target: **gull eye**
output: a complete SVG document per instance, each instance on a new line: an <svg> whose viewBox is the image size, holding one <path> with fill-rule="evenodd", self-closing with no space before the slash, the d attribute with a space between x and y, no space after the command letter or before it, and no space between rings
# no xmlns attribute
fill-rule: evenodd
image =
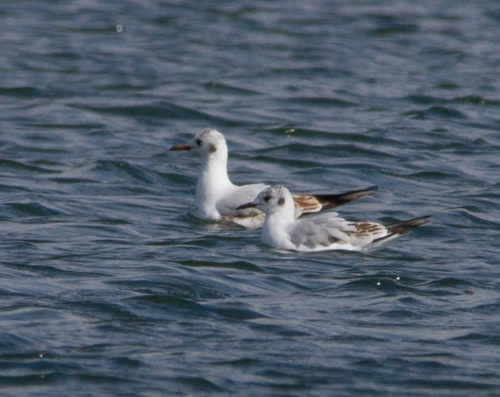
<svg viewBox="0 0 500 397"><path fill-rule="evenodd" d="M266 202L270 202L269 201L271 198L271 196L266 196L262 199Z"/></svg>
<svg viewBox="0 0 500 397"><path fill-rule="evenodd" d="M196 139L196 141L195 141L198 146L201 146L202 144L202 140L200 139Z"/></svg>

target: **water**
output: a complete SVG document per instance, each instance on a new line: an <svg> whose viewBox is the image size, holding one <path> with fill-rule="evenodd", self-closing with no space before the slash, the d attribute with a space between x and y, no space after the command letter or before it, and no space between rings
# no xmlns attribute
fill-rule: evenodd
<svg viewBox="0 0 500 397"><path fill-rule="evenodd" d="M2 395L299 395L498 395L500 384L499 178L500 128L500 8L496 2L437 1L308 1L240 2L82 1L4 1L0 3L0 224L0 391ZM295 191L336 192L378 184L377 195L341 209L349 219L370 219L386 222L433 213L433 222L374 255L338 252L299 255L262 246L258 232L203 222L190 215L198 164L196 157L167 150L209 126L226 134L231 154L229 169L235 183L283 183Z"/></svg>

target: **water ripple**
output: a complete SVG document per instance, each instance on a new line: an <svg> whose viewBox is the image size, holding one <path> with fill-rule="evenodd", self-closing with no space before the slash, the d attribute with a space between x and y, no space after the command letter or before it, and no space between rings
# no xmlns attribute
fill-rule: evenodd
<svg viewBox="0 0 500 397"><path fill-rule="evenodd" d="M444 1L438 6L391 0L369 3L307 1L197 3L167 2L68 2L53 4L41 0L20 8L18 2L0 2L2 52L0 59L0 198L2 238L0 242L0 359L2 390L7 395L151 395L221 394L242 395L494 395L499 388L499 291L498 272L500 216L498 171L499 161L498 10L491 4ZM337 192L378 185L377 195L338 209L347 219L372 219L386 223L432 213L434 222L396 240L384 250L368 255L346 252L296 253L273 249L261 243L260 231L199 220L191 214L200 159L167 151L173 144L185 142L204 128L217 128L227 136L230 152L229 171L235 183L282 183L297 191Z"/></svg>

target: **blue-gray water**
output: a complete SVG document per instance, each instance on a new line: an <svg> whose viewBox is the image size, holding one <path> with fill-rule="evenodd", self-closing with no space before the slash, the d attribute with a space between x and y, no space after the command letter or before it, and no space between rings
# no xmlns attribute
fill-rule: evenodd
<svg viewBox="0 0 500 397"><path fill-rule="evenodd" d="M493 1L223 1L210 3L191 1L0 1L0 395L39 395L271 395L322 396L343 395L498 395L500 384L500 72L500 5ZM340 210L349 219L394 220L433 214L433 222L372 256L340 252L300 254L275 250L261 244L259 232L201 222L189 214L199 162L191 154L167 151L207 127L217 128L227 135L231 154L229 169L235 183L265 182L285 184L295 191L336 192L378 184L378 194Z"/></svg>

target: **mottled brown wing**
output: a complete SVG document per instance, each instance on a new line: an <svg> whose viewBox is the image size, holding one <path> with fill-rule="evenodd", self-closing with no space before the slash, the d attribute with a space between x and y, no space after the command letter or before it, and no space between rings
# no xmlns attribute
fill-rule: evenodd
<svg viewBox="0 0 500 397"><path fill-rule="evenodd" d="M252 229L262 227L265 219L265 214L262 212L260 212L255 215L243 216L239 216L223 215L222 220L235 223L246 228Z"/></svg>
<svg viewBox="0 0 500 397"><path fill-rule="evenodd" d="M316 197L312 195L300 194L294 194L293 197L296 209L299 214L306 213L310 213L319 212L323 206Z"/></svg>
<svg viewBox="0 0 500 397"><path fill-rule="evenodd" d="M374 195L378 187L374 186L368 189L356 190L339 194L294 194L293 196L296 208L296 212L297 216L309 214L327 210L365 197Z"/></svg>
<svg viewBox="0 0 500 397"><path fill-rule="evenodd" d="M387 228L380 224L373 222L365 221L361 221L352 223L351 226L354 226L355 230L351 231L346 231L344 232L353 238L357 238L363 240L369 240L373 241L384 237L388 235L388 231Z"/></svg>

